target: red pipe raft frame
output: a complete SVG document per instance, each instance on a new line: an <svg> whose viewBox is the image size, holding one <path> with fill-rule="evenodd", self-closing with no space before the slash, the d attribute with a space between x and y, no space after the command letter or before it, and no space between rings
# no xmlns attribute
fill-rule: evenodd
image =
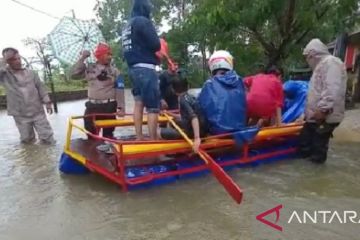
<svg viewBox="0 0 360 240"><path fill-rule="evenodd" d="M124 119L108 120L94 120L99 115L79 116L69 117L68 124L66 142L64 150L65 154L91 171L95 172L120 185L123 191L128 191L130 187L143 184L149 183L155 180L207 170L207 166L202 165L156 173L153 172L145 176L131 177L127 177L126 170L128 167L141 166L145 166L168 163L168 161L154 162L154 158L171 154L183 154L181 158L170 160L173 161L189 161L189 157L184 158L184 154L191 153L192 150L186 142L182 140L152 141L141 141L115 140L102 137L99 133L102 128L117 127L124 127L133 126L132 118L127 115ZM255 149L261 149L265 146L273 145L280 146L288 142L292 139L296 139L302 127L302 124L289 124L279 127L270 127L261 129L251 144L245 144L240 148L235 148L238 154L234 159L218 163L221 167L225 167L256 162L288 155L295 152L295 147L293 146L253 155L251 151ZM230 138L230 134L212 136L203 139L202 148L207 151L222 150L224 154L226 149L232 148L234 151L235 141ZM98 133L92 134L74 122L85 117L92 117ZM106 141L112 143L112 149L114 154L107 154L99 151L95 148ZM74 128L79 130L86 135L91 137L91 139L72 138L72 133ZM167 123L166 118L159 116L159 123ZM147 124L146 115L143 120L143 124ZM145 161L150 158L151 163Z"/></svg>

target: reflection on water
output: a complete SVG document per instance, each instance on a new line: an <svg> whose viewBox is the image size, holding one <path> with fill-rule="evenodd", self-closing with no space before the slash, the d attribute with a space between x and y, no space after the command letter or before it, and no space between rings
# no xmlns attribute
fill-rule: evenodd
<svg viewBox="0 0 360 240"><path fill-rule="evenodd" d="M25 146L18 144L18 134L12 119L6 116L4 111L0 112L0 183L0 240L77 239L175 239L258 239L255 227L263 227L254 221L255 216L263 210L260 202L266 205L267 201L281 202L290 199L294 207L299 208L314 207L325 208L329 199L350 199L347 203L349 210L359 205L351 199L359 200L360 196L360 181L358 157L360 152L358 143L337 143L331 146L328 163L324 166L317 166L303 160L284 161L252 168L234 170L229 173L245 192L244 202L239 206L234 204L214 178L210 175L194 179L183 180L164 186L124 193L115 185L95 174L83 176L70 176L59 173L57 164L64 144L67 116L83 114L84 100L59 104L59 114L49 117L59 144L48 148L40 145ZM330 234L320 231L304 232L300 226L287 233L288 239L324 239ZM334 226L329 233L348 239L357 239L356 231ZM314 198L322 199L310 203L306 200ZM130 113L133 106L130 102L127 108Z"/></svg>

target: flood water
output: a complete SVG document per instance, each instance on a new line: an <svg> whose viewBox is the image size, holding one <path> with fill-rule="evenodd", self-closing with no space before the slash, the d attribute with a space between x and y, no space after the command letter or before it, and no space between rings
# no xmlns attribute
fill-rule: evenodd
<svg viewBox="0 0 360 240"><path fill-rule="evenodd" d="M310 210L352 210L360 213L360 143L343 137L332 141L326 165L318 166L304 160L296 159L229 171L230 176L244 189L244 199L241 205L235 205L212 175L178 181L167 185L124 193L114 184L95 174L80 176L72 176L61 174L58 170L58 161L62 151L66 133L66 121L68 116L82 114L84 107L84 100L59 104L59 113L48 117L54 129L58 145L48 147L39 145L25 146L19 144L19 136L12 118L8 117L5 111L0 111L0 240L83 240L111 239L132 240L163 239L186 240L301 239L355 239L360 239L359 224L288 224L283 212L278 223L284 227L283 232L278 232L255 220L256 215L279 204L283 204L285 210L295 209ZM355 111L350 114L356 122L360 120L359 111ZM346 129L354 128L354 122L347 126L341 126ZM132 110L132 102L127 109Z"/></svg>

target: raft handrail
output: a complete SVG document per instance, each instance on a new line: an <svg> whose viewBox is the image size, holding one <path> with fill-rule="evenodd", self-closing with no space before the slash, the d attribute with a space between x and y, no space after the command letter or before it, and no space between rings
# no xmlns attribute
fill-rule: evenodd
<svg viewBox="0 0 360 240"><path fill-rule="evenodd" d="M68 121L68 124L86 134L97 139L119 144L125 144L129 145L134 144L147 144L160 143L179 142L178 140L163 140L151 141L147 140L139 141L131 141L118 139L114 139L108 138L94 134L88 131L83 127L81 127L74 123L74 120L81 119L85 117L86 116L90 116L94 115L99 116L109 116L109 114L91 114L93 115L76 116L70 117ZM67 142L70 142L71 138L67 137Z"/></svg>
<svg viewBox="0 0 360 240"><path fill-rule="evenodd" d="M74 123L74 120L81 119L86 117L105 116L113 116L117 114L113 113L109 114L93 114L73 116L70 117L68 123L68 131L67 136L66 145L65 149L70 150L71 135L73 126L82 132L96 139L105 141L110 142L115 144L128 145L143 144L166 143L173 143L184 142L184 140L146 140L140 141L136 140L136 141L116 139L112 139L97 135L90 132ZM262 130L266 130L286 128L295 127L301 127L303 123L292 123L294 124L289 124L276 127L276 126L265 127L261 128L259 132ZM229 137L233 136L234 132L225 133L217 135L209 136L202 138L203 141L208 140L223 138ZM133 114L125 114L130 116ZM243 129L246 130L246 128Z"/></svg>
<svg viewBox="0 0 360 240"><path fill-rule="evenodd" d="M289 123L285 125L276 126L272 126L264 127L260 128L260 130L266 130L277 129L295 127L299 127L303 126L303 123L301 122L295 122L293 123ZM220 138L232 136L234 132L227 132L229 133L225 133L211 136L204 137L203 140L211 139L216 138ZM94 117L99 116L116 116L116 113L107 113L105 114L89 114L81 116L76 116L76 118ZM244 130L248 129L246 128L256 127L256 125L252 125L254 126L247 126L240 130L238 131ZM145 144L143 143L147 143L150 141L136 141L136 143L140 143ZM127 113L126 116L133 116L133 114L131 114ZM108 127L115 127L119 125L114 125L112 126L105 126ZM156 141L156 143L159 143L159 141ZM169 140L165 141L168 142L168 141Z"/></svg>
<svg viewBox="0 0 360 240"><path fill-rule="evenodd" d="M68 118L68 131L66 137L65 152L78 161L89 168L91 170L99 172L122 186L124 191L127 191L128 185L132 185L135 182L127 177L125 171L126 160L130 159L129 157L137 155L138 154L127 154L123 152L124 148L124 145L141 144L147 144L167 142L167 143L172 142L184 142L184 140L158 141L131 141L119 139L111 139L101 136L97 133L95 134L88 131L77 123L76 120L82 119L86 116L72 116ZM95 139L109 142L113 144L112 148L114 152L117 170L117 173L111 173L101 168L101 166L94 162L89 161L83 156L71 150L71 140L73 133L73 128L77 129L81 132ZM245 144L243 150L244 155L238 161L232 161L233 164L238 163L249 162L253 158L248 155L249 148L248 144ZM171 173L161 174L156 174L152 173L150 178L154 179L163 176L176 176L174 175L186 172L183 170L178 170ZM272 127L262 128L261 130L277 129L282 128L297 127L301 127L303 124L294 124L277 127ZM235 133L228 133L220 135L212 136L202 139L207 140L222 137L227 137L232 135ZM192 151L189 146L187 150L183 148L184 151ZM144 180L141 176L138 180L140 182ZM161 151L156 151L156 154L162 154ZM196 169L192 169L190 172L195 172ZM99 116L99 114L90 114L95 116ZM221 164L221 166L225 166L226 163ZM103 114L106 115L115 115L113 114ZM145 182L150 181L147 178Z"/></svg>

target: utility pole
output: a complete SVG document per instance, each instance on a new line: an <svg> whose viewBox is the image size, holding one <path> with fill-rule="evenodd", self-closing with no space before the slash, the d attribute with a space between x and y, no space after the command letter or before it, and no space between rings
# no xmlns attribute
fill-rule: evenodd
<svg viewBox="0 0 360 240"><path fill-rule="evenodd" d="M47 68L48 72L48 76L50 83L51 90L52 94L52 98L53 102L54 110L55 113L58 113L57 101L57 97L56 96L54 84L52 76L51 65L49 60L47 59L45 59L46 63L45 63L48 69Z"/></svg>
<svg viewBox="0 0 360 240"><path fill-rule="evenodd" d="M74 9L71 9L72 14L72 18L76 19L74 18L76 18Z"/></svg>

